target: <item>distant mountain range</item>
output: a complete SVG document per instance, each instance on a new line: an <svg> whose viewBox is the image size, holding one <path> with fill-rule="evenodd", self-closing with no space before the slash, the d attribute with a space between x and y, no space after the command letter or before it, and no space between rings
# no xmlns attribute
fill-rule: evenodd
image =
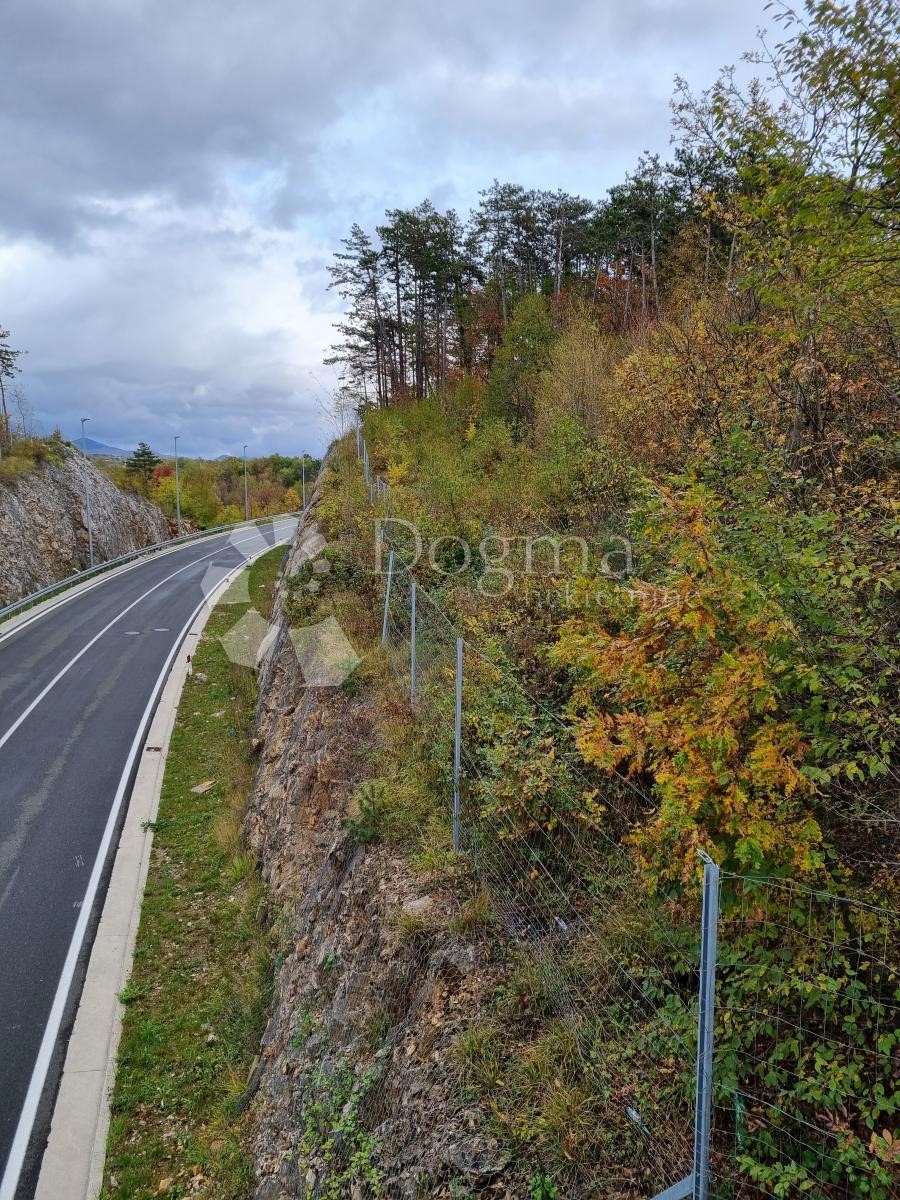
<svg viewBox="0 0 900 1200"><path fill-rule="evenodd" d="M130 457L130 452L98 441L89 437L84 437L84 451L91 456L99 456L120 459L126 459ZM82 449L82 440L80 435L71 439L76 448Z"/></svg>

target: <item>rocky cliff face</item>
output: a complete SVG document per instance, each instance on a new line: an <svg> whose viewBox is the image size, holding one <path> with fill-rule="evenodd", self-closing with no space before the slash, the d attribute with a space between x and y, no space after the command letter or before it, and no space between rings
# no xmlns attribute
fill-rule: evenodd
<svg viewBox="0 0 900 1200"><path fill-rule="evenodd" d="M116 487L88 461L70 447L60 447L59 460L39 465L35 471L10 483L0 481L0 607L89 566L88 534L85 503L85 483L90 485L95 562L102 562L170 537L169 521L153 503Z"/></svg>
<svg viewBox="0 0 900 1200"><path fill-rule="evenodd" d="M453 1046L466 1021L499 983L489 944L452 932L453 898L436 882L418 874L388 845L359 843L345 825L352 794L366 777L375 732L365 689L306 687L279 599L267 655L261 667L258 724L260 763L244 832L258 858L283 932L284 958L277 975L273 1009L250 1085L257 1179L255 1200L388 1197L524 1196L528 1189L486 1128L481 1110L464 1100ZM324 541L314 523L299 533L285 571L290 574L319 553Z"/></svg>

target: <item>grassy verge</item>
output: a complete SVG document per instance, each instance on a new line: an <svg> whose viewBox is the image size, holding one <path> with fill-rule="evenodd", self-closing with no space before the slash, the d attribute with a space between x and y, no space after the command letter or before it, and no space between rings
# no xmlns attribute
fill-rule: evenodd
<svg viewBox="0 0 900 1200"><path fill-rule="evenodd" d="M228 603L215 609L195 655L193 676L186 681L169 750L132 974L123 997L126 1004L102 1197L134 1200L155 1195L229 1198L248 1194L251 1164L245 1151L240 1101L257 1048L270 993L276 936L259 921L263 887L241 842L241 823L255 768L248 744L256 689L254 673L230 662L219 639L252 607L269 617L283 548L276 548L249 567L249 603ZM211 781L213 785L199 795L191 789Z"/></svg>

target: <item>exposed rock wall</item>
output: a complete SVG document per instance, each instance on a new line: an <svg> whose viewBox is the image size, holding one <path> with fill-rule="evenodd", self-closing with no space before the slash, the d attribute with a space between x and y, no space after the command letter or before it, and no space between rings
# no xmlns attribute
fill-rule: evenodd
<svg viewBox="0 0 900 1200"><path fill-rule="evenodd" d="M159 508L142 497L118 488L77 451L65 446L59 449L60 460L39 465L35 471L11 482L0 482L0 607L66 577L90 565L85 500L85 481L90 485L95 562L101 562L168 538L171 526Z"/></svg>
<svg viewBox="0 0 900 1200"><path fill-rule="evenodd" d="M280 597L275 608L273 637L260 672L258 723L259 769L244 829L270 890L271 910L283 924L284 958L276 977L274 1005L250 1087L257 1177L256 1200L387 1197L524 1196L528 1189L484 1126L481 1110L463 1099L452 1047L462 1027L499 982L488 945L452 933L453 898L438 883L416 874L400 854L383 844L358 844L345 827L349 801L370 768L374 721L364 688L307 688L289 637ZM323 546L314 524L299 532L285 571L291 573Z"/></svg>

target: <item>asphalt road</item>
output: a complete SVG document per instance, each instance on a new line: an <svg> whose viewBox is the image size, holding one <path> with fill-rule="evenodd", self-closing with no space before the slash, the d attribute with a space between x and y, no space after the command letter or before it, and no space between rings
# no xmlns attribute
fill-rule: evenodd
<svg viewBox="0 0 900 1200"><path fill-rule="evenodd" d="M62 1063L112 859L119 826L127 805L137 750L173 651L205 597L239 563L293 534L294 521L281 521L255 529L246 528L196 542L147 560L72 597L11 633L0 635L0 1196L31 1197L48 1129Z"/></svg>

